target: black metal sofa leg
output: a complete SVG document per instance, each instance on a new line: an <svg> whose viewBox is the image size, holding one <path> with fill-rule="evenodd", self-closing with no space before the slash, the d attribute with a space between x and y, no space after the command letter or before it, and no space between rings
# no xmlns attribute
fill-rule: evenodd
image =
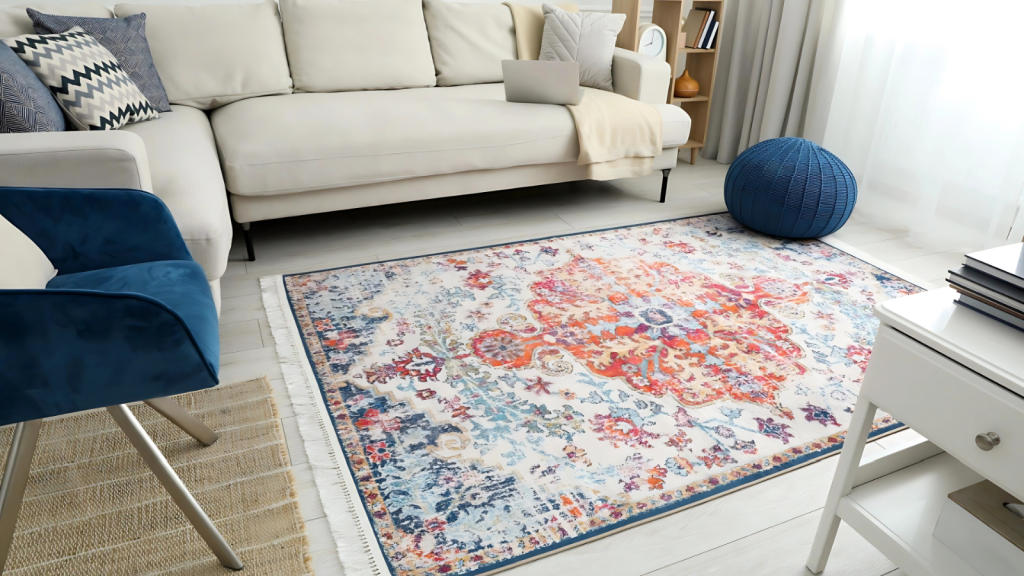
<svg viewBox="0 0 1024 576"><path fill-rule="evenodd" d="M660 202L665 204L667 193L667 187L669 176L671 169L662 169L663 177L661 188L661 193Z"/></svg>
<svg viewBox="0 0 1024 576"><path fill-rule="evenodd" d="M242 223L243 233L246 246L247 254L247 261L255 261L255 256L253 244L251 234L250 227L251 229L251 223Z"/></svg>

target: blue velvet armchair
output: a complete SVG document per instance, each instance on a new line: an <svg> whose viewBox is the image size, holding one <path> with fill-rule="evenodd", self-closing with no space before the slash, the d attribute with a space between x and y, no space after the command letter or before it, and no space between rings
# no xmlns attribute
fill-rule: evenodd
<svg viewBox="0 0 1024 576"><path fill-rule="evenodd" d="M0 490L0 573L5 566L42 418L105 407L225 567L241 570L242 564L124 404L144 401L203 444L213 444L218 435L167 397L211 387L218 383L219 337L216 307L204 273L189 253L170 212L159 198L144 191L116 189L49 189L0 187L0 214L34 241L59 272L43 290L0 290L0 426L17 423Z"/></svg>

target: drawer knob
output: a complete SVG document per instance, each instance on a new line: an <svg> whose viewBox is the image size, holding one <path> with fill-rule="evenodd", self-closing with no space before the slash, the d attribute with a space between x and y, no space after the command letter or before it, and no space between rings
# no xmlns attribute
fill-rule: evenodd
<svg viewBox="0 0 1024 576"><path fill-rule="evenodd" d="M1000 444L1001 440L997 433L991 432L978 434L975 439L977 446L984 451L990 451L996 446Z"/></svg>

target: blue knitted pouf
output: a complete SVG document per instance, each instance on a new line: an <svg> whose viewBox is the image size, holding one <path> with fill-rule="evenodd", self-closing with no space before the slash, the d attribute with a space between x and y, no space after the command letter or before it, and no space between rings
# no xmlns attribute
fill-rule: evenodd
<svg viewBox="0 0 1024 576"><path fill-rule="evenodd" d="M857 197L857 184L849 168L835 156L815 143L801 138L786 137L767 140L743 151L730 166L725 181L725 199L728 210L735 219L751 229L774 236L790 238L815 238L833 233L846 223L854 207Z"/></svg>

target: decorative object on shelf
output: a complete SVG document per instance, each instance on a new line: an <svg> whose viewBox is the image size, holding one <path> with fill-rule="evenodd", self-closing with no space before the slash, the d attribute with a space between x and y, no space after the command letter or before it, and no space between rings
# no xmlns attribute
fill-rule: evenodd
<svg viewBox="0 0 1024 576"><path fill-rule="evenodd" d="M675 80L674 87L674 95L679 98L691 98L697 96L700 88L699 83L690 76L688 70L684 70L683 74Z"/></svg>
<svg viewBox="0 0 1024 576"><path fill-rule="evenodd" d="M716 22L716 15L720 11L713 9L707 9L693 8L684 21L689 22L689 25L681 29L687 36L687 42L683 45L688 48L707 48L710 43L710 39Z"/></svg>
<svg viewBox="0 0 1024 576"><path fill-rule="evenodd" d="M748 149L738 156L729 168L725 183L725 199L728 210L742 224L757 231L775 236L790 238L815 238L833 233L845 224L853 210L857 196L857 185L853 174L843 162L825 149L806 139L786 137L767 140Z"/></svg>
<svg viewBox="0 0 1024 576"><path fill-rule="evenodd" d="M639 27L639 41L638 52L645 55L654 57L663 61L667 61L667 36L664 30L658 25L651 23L645 23Z"/></svg>

